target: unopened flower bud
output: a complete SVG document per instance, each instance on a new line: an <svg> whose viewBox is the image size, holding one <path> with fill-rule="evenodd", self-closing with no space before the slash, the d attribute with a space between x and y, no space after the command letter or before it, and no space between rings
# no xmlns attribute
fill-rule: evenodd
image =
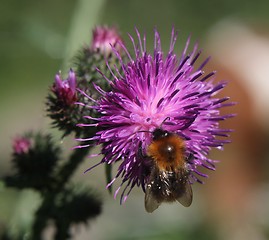
<svg viewBox="0 0 269 240"><path fill-rule="evenodd" d="M19 155L22 154L27 154L31 146L31 144L30 139L29 139L25 137L16 137L13 141L13 149L14 153Z"/></svg>
<svg viewBox="0 0 269 240"><path fill-rule="evenodd" d="M54 168L60 158L60 149L55 143L50 135L39 133L34 133L30 132L23 135L23 136L15 138L13 142L13 146L14 152L12 159L13 167L15 171L15 175L5 177L5 183L9 186L20 188L33 188L39 190L46 190L50 188L50 182L53 178L53 174Z"/></svg>
<svg viewBox="0 0 269 240"><path fill-rule="evenodd" d="M93 37L91 46L91 50L94 51L100 51L101 54L107 55L112 52L112 48L113 46L116 50L120 50L121 46L121 45L123 41L121 37L118 32L118 30L114 27L101 26L97 26L93 31Z"/></svg>
<svg viewBox="0 0 269 240"><path fill-rule="evenodd" d="M63 104L67 105L71 105L77 100L76 91L76 77L74 71L71 69L70 69L68 77L66 80L62 80L61 75L60 73L56 74L55 79L55 83L53 89L58 98Z"/></svg>

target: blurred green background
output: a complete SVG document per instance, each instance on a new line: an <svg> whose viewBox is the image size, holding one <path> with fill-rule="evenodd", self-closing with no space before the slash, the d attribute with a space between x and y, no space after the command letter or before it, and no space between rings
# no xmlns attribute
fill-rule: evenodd
<svg viewBox="0 0 269 240"><path fill-rule="evenodd" d="M45 99L48 88L54 80L55 73L61 69L64 76L68 68L72 66L72 57L81 46L90 42L92 27L102 24L117 26L126 42L127 46L132 46L128 40L127 32L133 34L135 26L142 32L147 32L147 44L152 50L153 42L153 28L156 27L161 34L161 38L164 49L168 48L170 41L170 34L172 26L181 32L176 49L180 49L184 44L187 37L191 33L193 42L198 39L200 47L208 49L207 40L212 28L218 23L226 19L236 19L268 35L269 17L269 0L254 1L240 0L197 1L193 0L131 0L80 0L36 1L0 0L0 107L1 111L0 124L0 149L1 153L0 172L1 177L13 170L9 161L11 153L11 142L15 136L31 129L48 129L50 121L45 118ZM119 206L118 201L114 201L105 190L105 179L102 168L84 176L83 171L92 164L89 159L77 172L74 181L83 181L99 189L105 199L104 212L94 223L87 227L79 226L74 227L75 239L168 239L269 239L269 216L268 204L269 196L266 176L255 183L253 195L262 197L253 200L252 210L256 214L239 216L236 220L228 222L229 216L223 222L215 219L224 217L220 214L209 214L211 208L206 201L204 195L210 196L210 191L202 190L207 188L207 184L203 186L195 185L194 195L195 201L191 208L185 209L175 204L162 206L156 213L150 215L144 212L142 191L138 190L133 192L124 206ZM17 192L0 185L0 234L2 229L8 227L15 232L20 228L27 228L31 222L31 215L38 203L38 196L29 191ZM44 239L51 239L53 228L47 230ZM62 143L69 152L71 143L66 140ZM261 138L266 138L268 128L263 128ZM250 218L254 220L241 225L242 219ZM251 234L244 235L244 229L251 228ZM213 175L208 182L215 180ZM236 146L230 151L237 151ZM263 208L256 208L262 204Z"/></svg>

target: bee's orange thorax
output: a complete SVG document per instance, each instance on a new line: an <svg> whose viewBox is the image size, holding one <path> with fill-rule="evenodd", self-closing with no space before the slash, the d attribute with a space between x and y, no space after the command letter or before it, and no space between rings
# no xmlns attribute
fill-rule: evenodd
<svg viewBox="0 0 269 240"><path fill-rule="evenodd" d="M178 136L174 134L152 141L147 150L147 152L148 156L152 157L156 164L159 169L163 171L174 171L184 166L184 141Z"/></svg>

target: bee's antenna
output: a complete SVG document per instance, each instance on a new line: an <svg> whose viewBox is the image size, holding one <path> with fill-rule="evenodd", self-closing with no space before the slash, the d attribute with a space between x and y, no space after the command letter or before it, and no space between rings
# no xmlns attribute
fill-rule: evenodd
<svg viewBox="0 0 269 240"><path fill-rule="evenodd" d="M142 132L152 133L155 131L144 130L140 130L135 132L131 135L133 135L137 133ZM169 116L165 118L162 122L159 128L162 128L162 125L168 120L170 120L170 117Z"/></svg>
<svg viewBox="0 0 269 240"><path fill-rule="evenodd" d="M152 131L144 130L140 130L135 132L134 132L130 135L134 135L140 132L144 132L153 133Z"/></svg>
<svg viewBox="0 0 269 240"><path fill-rule="evenodd" d="M168 120L170 120L170 117L169 116L165 118L162 122L160 126L161 129L162 127L162 125Z"/></svg>
<svg viewBox="0 0 269 240"><path fill-rule="evenodd" d="M145 132L152 133L153 135L154 131L142 130L138 130L140 131L136 131L136 132L132 134L135 134L141 132ZM168 120L170 120L170 117L169 116L165 118L162 122L159 128L162 128L162 125Z"/></svg>

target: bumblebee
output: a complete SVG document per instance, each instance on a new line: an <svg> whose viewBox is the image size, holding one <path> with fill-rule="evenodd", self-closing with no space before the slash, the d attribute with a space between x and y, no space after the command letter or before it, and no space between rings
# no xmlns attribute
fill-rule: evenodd
<svg viewBox="0 0 269 240"><path fill-rule="evenodd" d="M147 156L150 157L153 163L147 184L146 183L145 200L145 210L150 213L157 209L162 202L172 202L177 201L186 207L190 206L192 202L192 189L189 180L189 172L187 168L187 160L185 156L185 145L183 140L176 134L164 130L160 128L156 128L152 133L152 141L147 150Z"/></svg>

